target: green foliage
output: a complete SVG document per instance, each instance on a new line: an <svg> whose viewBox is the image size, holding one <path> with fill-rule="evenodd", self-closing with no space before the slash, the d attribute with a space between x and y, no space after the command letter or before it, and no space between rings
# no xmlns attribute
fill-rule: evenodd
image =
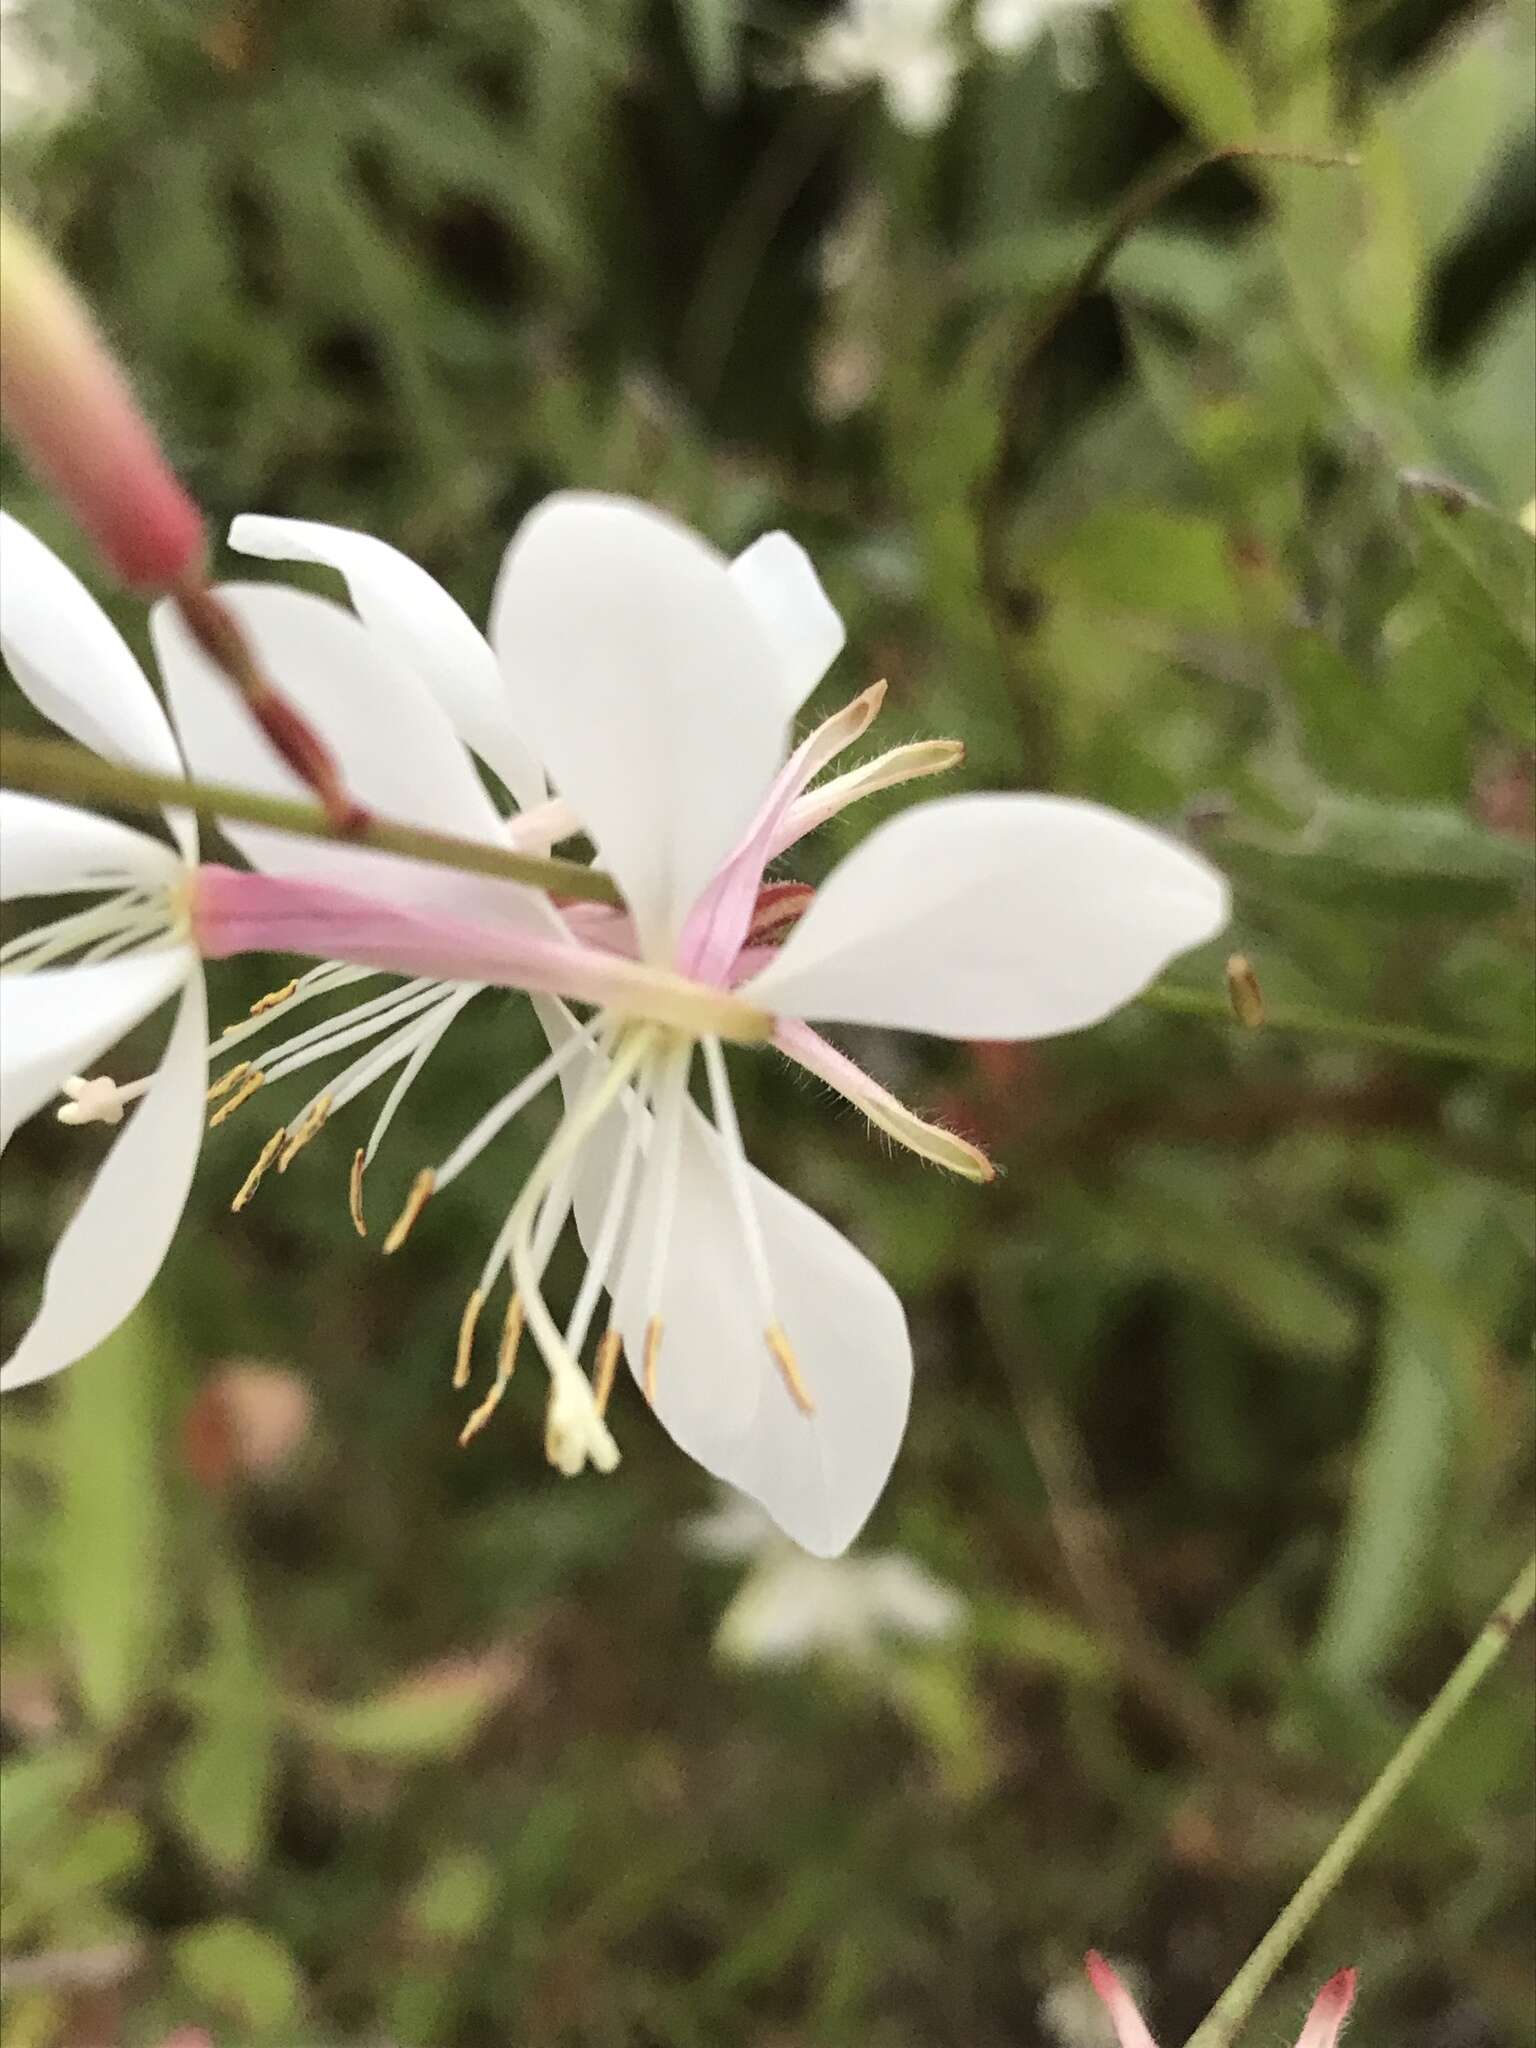
<svg viewBox="0 0 1536 2048"><path fill-rule="evenodd" d="M566 1484L543 1466L532 1374L467 1452L447 1384L464 1290L536 1140L519 1129L431 1207L399 1260L346 1225L347 1122L233 1219L226 1209L264 1126L214 1133L180 1245L145 1307L94 1359L8 1406L0 1461L6 1956L131 1955L107 1988L6 1997L5 2041L154 2048L180 2024L238 2048L807 2041L821 2048L1030 2048L1038 2002L1091 1942L1141 1960L1170 2042L1208 2005L1512 1574L1525 1535L1531 1463L1533 714L1536 317L1528 261L1530 6L1130 0L1100 22L1092 87L1065 87L1048 42L1018 66L976 56L954 122L930 144L894 133L872 99L814 97L792 62L811 8L636 0L78 0L25 15L94 71L79 107L8 142L9 181L77 266L216 522L249 507L365 527L417 554L479 617L516 518L562 483L644 492L734 546L781 522L809 544L851 631L824 706L886 673L891 737L961 736L970 783L1082 792L1197 836L1234 880L1234 929L1276 1022L1242 1032L1224 1011L1221 948L1181 963L1155 1002L1069 1041L1009 1050L853 1044L891 1086L983 1138L1004 1172L984 1191L915 1168L764 1061L739 1063L743 1121L760 1162L863 1243L907 1299L920 1363L910 1438L867 1543L916 1552L969 1603L963 1631L879 1673L728 1668L709 1648L736 1573L691 1557L676 1531L706 1490L622 1392L617 1477ZM1506 1671L1444 1746L1252 2031L1290 2039L1304 1980L1361 1965L1360 2041L1528 2041L1529 1680ZM535 1042L518 1004L481 999L432 1061L369 1175L370 1215L386 1215ZM8 1337L96 1140L37 1120L7 1152ZM1085 301L1047 323L1163 135L1172 151L1262 142L1360 159L1353 170L1269 162L1203 173L1124 242ZM299 1374L315 1413L286 1465L243 1466L206 1405L231 1360ZM233 1017L265 984L228 969L215 999ZM67 548L56 517L19 483L13 508ZM841 824L795 870L813 881L848 838Z"/></svg>

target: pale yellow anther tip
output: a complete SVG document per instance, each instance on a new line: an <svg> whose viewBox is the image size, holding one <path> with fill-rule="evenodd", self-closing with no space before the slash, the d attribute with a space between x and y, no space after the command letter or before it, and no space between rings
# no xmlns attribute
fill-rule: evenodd
<svg viewBox="0 0 1536 2048"><path fill-rule="evenodd" d="M477 1287L471 1291L462 1314L458 1335L452 1385L457 1392L468 1386L471 1374L472 1353L476 1329L484 1301L483 1291Z"/></svg>
<svg viewBox="0 0 1536 2048"><path fill-rule="evenodd" d="M599 1344L594 1367L593 1384L594 1402L598 1416L603 1417L611 1397L622 1352L622 1336L618 1330L610 1327L604 1334Z"/></svg>
<svg viewBox="0 0 1536 2048"><path fill-rule="evenodd" d="M365 1150L360 1147L355 1152L349 1175L348 1204L351 1220L359 1237L366 1238L368 1233L363 1208L363 1184L366 1159Z"/></svg>
<svg viewBox="0 0 1536 2048"><path fill-rule="evenodd" d="M402 1210L384 1240L382 1249L385 1255L393 1254L403 1245L435 1189L435 1172L429 1168L418 1173Z"/></svg>
<svg viewBox="0 0 1536 2048"><path fill-rule="evenodd" d="M319 1099L301 1125L296 1128L277 1162L278 1173L284 1173L297 1155L322 1129L329 1115L333 1098L328 1093Z"/></svg>
<svg viewBox="0 0 1536 2048"><path fill-rule="evenodd" d="M216 1128L230 1117L264 1085L265 1077L260 1071L253 1068L246 1071L237 1090L215 1110L209 1120L209 1129ZM221 1089L229 1080L225 1076L225 1082L214 1085Z"/></svg>
<svg viewBox="0 0 1536 2048"><path fill-rule="evenodd" d="M1238 1022L1248 1029L1260 1029L1266 1022L1265 1002L1259 981L1251 962L1243 953L1233 953L1225 963L1225 978L1231 1007Z"/></svg>
<svg viewBox="0 0 1536 2048"><path fill-rule="evenodd" d="M642 1368L643 1391L648 1404L654 1407L656 1397L659 1354L663 1335L663 1320L658 1316L653 1316L647 1323L643 1341Z"/></svg>
<svg viewBox="0 0 1536 2048"><path fill-rule="evenodd" d="M266 1142L244 1181L231 1202L231 1211L238 1214L250 1202L286 1139L286 1127L279 1127Z"/></svg>
<svg viewBox="0 0 1536 2048"><path fill-rule="evenodd" d="M505 1315L496 1364L497 1380L503 1387L515 1369L524 1327L524 1310L520 1293L514 1292L510 1298Z"/></svg>
<svg viewBox="0 0 1536 2048"><path fill-rule="evenodd" d="M766 1342L792 1399L802 1415L809 1417L815 1413L815 1404L802 1378L794 1352L781 1325L774 1323L765 1332Z"/></svg>
<svg viewBox="0 0 1536 2048"><path fill-rule="evenodd" d="M299 984L297 979L293 979L282 987L263 996L251 1005L249 1013L251 1017L262 1016L290 1000L297 991Z"/></svg>
<svg viewBox="0 0 1536 2048"><path fill-rule="evenodd" d="M206 1100L211 1103L228 1093L233 1088L252 1070L252 1061L245 1060L236 1063L209 1086L206 1095Z"/></svg>

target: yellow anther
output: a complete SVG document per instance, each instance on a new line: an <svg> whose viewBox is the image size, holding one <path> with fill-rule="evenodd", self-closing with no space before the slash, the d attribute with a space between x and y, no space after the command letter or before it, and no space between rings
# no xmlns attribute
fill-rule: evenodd
<svg viewBox="0 0 1536 2048"><path fill-rule="evenodd" d="M418 1173L402 1210L384 1240L383 1250L386 1255L392 1254L403 1245L435 1189L435 1173L429 1168Z"/></svg>
<svg viewBox="0 0 1536 2048"><path fill-rule="evenodd" d="M644 1393L648 1404L654 1406L656 1394L658 1361L663 1332L663 1322L659 1316L653 1316L647 1323L644 1337L642 1361L642 1377Z"/></svg>
<svg viewBox="0 0 1536 2048"><path fill-rule="evenodd" d="M611 1396L622 1351L622 1336L618 1330L610 1327L604 1334L598 1346L593 1377L594 1401L598 1417L604 1416Z"/></svg>
<svg viewBox="0 0 1536 2048"><path fill-rule="evenodd" d="M809 1416L815 1413L815 1405L800 1373L795 1355L785 1332L778 1323L773 1323L765 1333L767 1344L793 1401L803 1415Z"/></svg>
<svg viewBox="0 0 1536 2048"><path fill-rule="evenodd" d="M357 1233L361 1237L367 1237L367 1229L363 1209L363 1182L365 1166L365 1150L359 1147L354 1154L349 1177L348 1201L350 1216Z"/></svg>
<svg viewBox="0 0 1536 2048"><path fill-rule="evenodd" d="M208 1088L206 1098L209 1103L217 1100L240 1082L252 1069L252 1062L248 1060L236 1063Z"/></svg>
<svg viewBox="0 0 1536 2048"><path fill-rule="evenodd" d="M280 1127L267 1141L231 1203L232 1212L238 1213L250 1202L286 1139L286 1127Z"/></svg>
<svg viewBox="0 0 1536 2048"><path fill-rule="evenodd" d="M250 1016L255 1017L261 1016L275 1009L290 1000L297 991L299 986L298 979L293 979L282 987L263 996L250 1006Z"/></svg>
<svg viewBox="0 0 1536 2048"><path fill-rule="evenodd" d="M1246 1028L1256 1029L1264 1026L1266 1015L1263 994L1253 966L1245 955L1235 952L1226 962L1225 975L1229 998L1236 1020Z"/></svg>
<svg viewBox="0 0 1536 2048"><path fill-rule="evenodd" d="M317 1100L304 1120L293 1132L278 1161L278 1172L284 1173L297 1155L322 1129L329 1115L333 1099L330 1094L324 1094Z"/></svg>
<svg viewBox="0 0 1536 2048"><path fill-rule="evenodd" d="M458 1442L462 1449L481 1431L497 1409L514 1370L523 1327L523 1311L520 1296L514 1292L508 1304L498 1354L495 1380L489 1393L468 1418L459 1435Z"/></svg>
<svg viewBox="0 0 1536 2048"><path fill-rule="evenodd" d="M215 1128L225 1121L264 1085L265 1077L259 1070L252 1068L244 1074L237 1090L225 1100L209 1119L209 1128Z"/></svg>
<svg viewBox="0 0 1536 2048"><path fill-rule="evenodd" d="M468 1385L471 1374L471 1363L475 1332L484 1300L483 1291L477 1287L469 1295L462 1315L458 1336L452 1385L455 1390L461 1390Z"/></svg>

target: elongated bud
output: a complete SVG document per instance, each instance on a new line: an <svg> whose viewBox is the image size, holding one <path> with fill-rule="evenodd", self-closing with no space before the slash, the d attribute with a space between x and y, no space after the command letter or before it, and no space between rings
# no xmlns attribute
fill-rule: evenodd
<svg viewBox="0 0 1536 2048"><path fill-rule="evenodd" d="M159 593L200 574L207 550L203 516L170 467L127 382L75 291L38 242L8 214L0 211L0 409L14 438L40 476L66 505L124 584L141 593Z"/></svg>

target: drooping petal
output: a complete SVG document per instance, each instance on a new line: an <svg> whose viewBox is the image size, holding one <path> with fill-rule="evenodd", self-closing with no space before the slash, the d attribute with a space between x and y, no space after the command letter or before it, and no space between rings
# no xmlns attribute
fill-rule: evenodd
<svg viewBox="0 0 1536 2048"><path fill-rule="evenodd" d="M331 747L348 791L379 817L491 842L501 841L501 822L448 718L412 669L351 613L328 600L282 586L235 585L220 590L252 644L259 664ZM486 914L547 927L553 915L544 899L514 885L332 843L306 840L265 828L230 823L226 834L255 866L274 873L305 876L422 907L450 903L459 916ZM194 774L261 792L301 798L307 794L170 606L162 604L152 613L152 630L177 723Z"/></svg>
<svg viewBox="0 0 1536 2048"><path fill-rule="evenodd" d="M749 1000L793 1017L904 1027L956 1038L1028 1039L1051 1036L1093 1024L1138 994L1173 957L1212 938L1228 920L1226 882L1206 861L1155 829L1088 802L1048 796L967 795L922 804L882 825L835 870L772 963L741 991Z"/></svg>
<svg viewBox="0 0 1536 2048"><path fill-rule="evenodd" d="M189 975L171 1037L151 1086L112 1146L52 1255L38 1313L15 1353L0 1372L0 1391L9 1391L49 1375L76 1361L108 1336L139 1302L160 1268L182 1212L200 1148L204 1119L208 1032L206 998L200 972Z"/></svg>
<svg viewBox="0 0 1536 2048"><path fill-rule="evenodd" d="M1352 1968L1345 1968L1337 1973L1324 1985L1312 2007L1296 2048L1336 2048L1345 2021L1354 2003L1358 1973Z"/></svg>
<svg viewBox="0 0 1536 2048"><path fill-rule="evenodd" d="M842 650L847 636L841 618L832 606L805 550L783 531L765 533L735 558L730 567L731 578L750 604L775 650L785 697L786 716L796 713Z"/></svg>
<svg viewBox="0 0 1536 2048"><path fill-rule="evenodd" d="M169 997L196 964L188 948L174 947L101 963L0 976L0 1148L18 1126L58 1093L66 1076L88 1067L110 1046Z"/></svg>
<svg viewBox="0 0 1536 2048"><path fill-rule="evenodd" d="M912 1380L910 1343L900 1302L874 1266L827 1222L754 1169L748 1177L767 1253L775 1317L787 1334L815 1406L812 1415L802 1414L780 1375L767 1343L762 1304L736 1219L722 1142L692 1105L685 1114L675 1218L659 1303L649 1303L644 1189L632 1236L639 1257L627 1261L617 1319L638 1378L649 1314L659 1311L663 1329L656 1371L656 1413L678 1445L708 1471L756 1499L789 1538L817 1556L837 1556L853 1541L879 1497L904 1432Z"/></svg>
<svg viewBox="0 0 1536 2048"><path fill-rule="evenodd" d="M521 810L540 803L547 793L543 775L521 732L513 696L515 677L504 681L493 652L464 610L423 568L391 545L371 535L323 523L247 514L234 519L228 540L236 551L274 561L305 561L333 568L345 578L354 608L367 626L406 660L441 703L459 736L503 779Z"/></svg>
<svg viewBox="0 0 1536 2048"><path fill-rule="evenodd" d="M79 579L38 538L8 514L0 513L0 648L21 690L45 717L101 756L163 774L182 775L182 759L163 708L124 639ZM170 821L187 858L196 856L195 825L180 813Z"/></svg>
<svg viewBox="0 0 1536 2048"><path fill-rule="evenodd" d="M556 787L583 820L605 865L619 882L652 957L669 957L689 907L747 828L782 759L788 719L778 652L718 553L672 520L629 500L563 493L532 512L507 551L493 606L492 637L505 670L525 693L531 737Z"/></svg>
<svg viewBox="0 0 1536 2048"><path fill-rule="evenodd" d="M6 788L0 791L0 900L58 893L172 885L181 872L181 862L168 846L122 824L70 806Z"/></svg>
<svg viewBox="0 0 1536 2048"><path fill-rule="evenodd" d="M1121 2048L1156 2048L1156 2043L1119 1976L1100 1954L1091 1950L1085 1958L1085 1966L1090 1982L1106 2008Z"/></svg>

